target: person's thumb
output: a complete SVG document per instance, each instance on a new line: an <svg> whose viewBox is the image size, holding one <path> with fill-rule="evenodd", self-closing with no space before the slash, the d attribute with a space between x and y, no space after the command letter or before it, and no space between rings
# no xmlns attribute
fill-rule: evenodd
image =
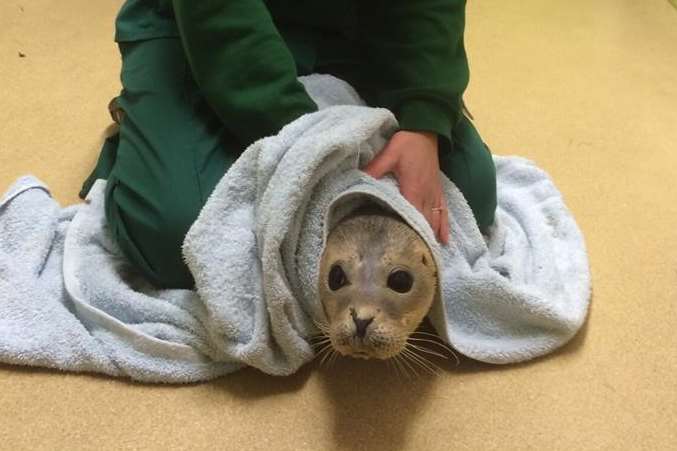
<svg viewBox="0 0 677 451"><path fill-rule="evenodd" d="M388 152L384 149L362 169L364 172L377 179L379 179L389 172L392 172L396 165L397 161L392 155L392 153Z"/></svg>

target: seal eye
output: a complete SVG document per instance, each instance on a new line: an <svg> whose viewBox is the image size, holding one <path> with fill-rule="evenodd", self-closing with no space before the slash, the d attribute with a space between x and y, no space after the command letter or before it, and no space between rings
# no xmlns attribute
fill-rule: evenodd
<svg viewBox="0 0 677 451"><path fill-rule="evenodd" d="M387 285L390 289L399 293L405 293L411 290L413 283L413 279L412 275L408 272L403 270L396 270L390 274L387 281Z"/></svg>
<svg viewBox="0 0 677 451"><path fill-rule="evenodd" d="M328 277L328 283L329 287L333 292L348 284L347 278L341 266L337 264L331 267Z"/></svg>

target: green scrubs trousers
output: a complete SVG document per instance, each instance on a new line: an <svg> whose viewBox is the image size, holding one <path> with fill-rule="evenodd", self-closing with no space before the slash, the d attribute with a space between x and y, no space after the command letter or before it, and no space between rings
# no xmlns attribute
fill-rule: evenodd
<svg viewBox="0 0 677 451"><path fill-rule="evenodd" d="M116 101L125 113L118 133L106 140L95 169L83 186L81 197L85 196L97 178L108 179L105 197L105 212L110 231L124 254L151 282L162 288L193 288L194 281L182 258L181 247L185 235L215 186L245 147L230 134L207 103L193 79L179 38L165 38L121 43L123 90ZM467 199L481 229L488 227L493 221L496 202L495 168L490 153L470 121L464 117L453 129L453 149L440 149L440 169L457 185Z"/></svg>

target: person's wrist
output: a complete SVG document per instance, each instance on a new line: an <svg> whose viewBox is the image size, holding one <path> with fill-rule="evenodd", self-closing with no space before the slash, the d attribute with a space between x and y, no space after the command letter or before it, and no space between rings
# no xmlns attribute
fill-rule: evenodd
<svg viewBox="0 0 677 451"><path fill-rule="evenodd" d="M438 140L438 135L436 132L424 131L416 131L412 133L415 133L437 144Z"/></svg>
<svg viewBox="0 0 677 451"><path fill-rule="evenodd" d="M427 147L433 148L436 152L438 150L439 136L436 132L426 131L401 130L396 133L398 134L405 135L415 140L419 141Z"/></svg>

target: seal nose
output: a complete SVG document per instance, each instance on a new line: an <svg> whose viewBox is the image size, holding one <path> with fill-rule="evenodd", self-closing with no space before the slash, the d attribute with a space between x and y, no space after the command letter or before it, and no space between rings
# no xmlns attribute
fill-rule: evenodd
<svg viewBox="0 0 677 451"><path fill-rule="evenodd" d="M355 335L363 339L366 334L366 330L369 325L374 319L374 317L364 318L358 318L355 310L351 310L351 316L356 327Z"/></svg>

